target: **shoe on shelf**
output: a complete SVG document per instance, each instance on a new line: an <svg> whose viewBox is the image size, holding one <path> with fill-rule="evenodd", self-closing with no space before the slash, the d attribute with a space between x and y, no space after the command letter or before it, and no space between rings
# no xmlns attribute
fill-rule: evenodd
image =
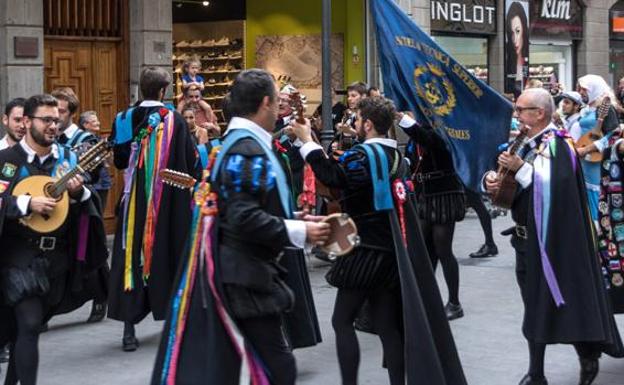
<svg viewBox="0 0 624 385"><path fill-rule="evenodd" d="M462 304L454 304L450 302L448 302L444 308L446 316L449 321L464 317L464 315L463 309L461 305Z"/></svg>
<svg viewBox="0 0 624 385"><path fill-rule="evenodd" d="M133 335L127 335L129 336L124 336L122 340L122 350L126 352L132 352L137 350L139 346L139 342L137 338Z"/></svg>
<svg viewBox="0 0 624 385"><path fill-rule="evenodd" d="M213 47L215 45L215 41L214 39L211 39L204 41L202 44L203 47Z"/></svg>
<svg viewBox="0 0 624 385"><path fill-rule="evenodd" d="M181 41L176 44L176 47L180 48L189 47L189 42L185 40Z"/></svg>
<svg viewBox="0 0 624 385"><path fill-rule="evenodd" d="M474 252L468 255L472 258L482 258L493 257L497 255L498 254L498 250L496 245L494 244L491 245L487 244L483 244L478 251Z"/></svg>
<svg viewBox="0 0 624 385"><path fill-rule="evenodd" d="M580 358L580 374L579 385L591 385L597 376L599 369L599 361L596 357L595 359Z"/></svg>
<svg viewBox="0 0 624 385"><path fill-rule="evenodd" d="M225 37L222 37L220 40L216 41L214 45L217 46L228 46L230 45L230 41L229 38Z"/></svg>
<svg viewBox="0 0 624 385"><path fill-rule="evenodd" d="M202 45L202 41L200 40L195 40L189 44L189 47L198 48L196 47L201 47Z"/></svg>
<svg viewBox="0 0 624 385"><path fill-rule="evenodd" d="M535 378L529 374L526 374L519 383L518 385L548 385L548 383L545 377L537 378Z"/></svg>

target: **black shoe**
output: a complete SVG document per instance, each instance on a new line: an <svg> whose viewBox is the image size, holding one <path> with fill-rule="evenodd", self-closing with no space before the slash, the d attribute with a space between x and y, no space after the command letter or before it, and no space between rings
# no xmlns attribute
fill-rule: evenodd
<svg viewBox="0 0 624 385"><path fill-rule="evenodd" d="M468 255L472 258L482 258L493 257L497 255L498 254L498 250L496 245L493 245L483 244L479 250Z"/></svg>
<svg viewBox="0 0 624 385"><path fill-rule="evenodd" d="M139 342L137 338L134 336L124 336L122 340L122 350L126 352L130 352L135 351L137 350L139 346Z"/></svg>
<svg viewBox="0 0 624 385"><path fill-rule="evenodd" d="M96 323L102 321L106 315L107 307L106 303L99 303L93 302L91 313L89 317L86 322L89 323Z"/></svg>
<svg viewBox="0 0 624 385"><path fill-rule="evenodd" d="M580 376L579 385L588 385L592 384L597 375L599 371L599 359L592 359L580 358Z"/></svg>
<svg viewBox="0 0 624 385"><path fill-rule="evenodd" d="M537 378L532 377L530 374L526 374L522 379L519 384L520 385L548 385L548 383L545 377Z"/></svg>
<svg viewBox="0 0 624 385"><path fill-rule="evenodd" d="M456 319L461 318L465 315L464 314L461 304L455 304L448 302L444 308L448 321Z"/></svg>
<svg viewBox="0 0 624 385"><path fill-rule="evenodd" d="M7 363L9 360L9 349L8 344L7 346L1 347L0 350L0 363Z"/></svg>

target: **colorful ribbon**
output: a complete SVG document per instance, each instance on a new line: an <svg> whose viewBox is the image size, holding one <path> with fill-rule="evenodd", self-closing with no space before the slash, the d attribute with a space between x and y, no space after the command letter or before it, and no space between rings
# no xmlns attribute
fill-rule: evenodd
<svg viewBox="0 0 624 385"><path fill-rule="evenodd" d="M540 253L543 272L552 297L557 307L562 307L565 303L558 282L551 264L546 249L546 244L550 212L550 159L542 155L536 158L534 164L534 212L538 242Z"/></svg>

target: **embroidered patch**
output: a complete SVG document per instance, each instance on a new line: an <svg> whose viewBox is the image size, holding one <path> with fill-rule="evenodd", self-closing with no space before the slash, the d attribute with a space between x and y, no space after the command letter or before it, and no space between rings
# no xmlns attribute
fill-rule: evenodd
<svg viewBox="0 0 624 385"><path fill-rule="evenodd" d="M616 164L611 164L610 169L609 171L612 178L615 179L619 179L621 175L621 171L620 167Z"/></svg>
<svg viewBox="0 0 624 385"><path fill-rule="evenodd" d="M610 258L614 258L617 257L618 253L617 247L615 244L611 243L610 242L608 249L608 251ZM618 268L619 266L619 261L614 261L617 262L618 264ZM610 265L611 267L611 262L614 262L612 261L610 261Z"/></svg>
<svg viewBox="0 0 624 385"><path fill-rule="evenodd" d="M14 176L17 169L17 166L11 163L5 163L2 169L2 175L3 175L8 178L12 178Z"/></svg>
<svg viewBox="0 0 624 385"><path fill-rule="evenodd" d="M614 221L622 221L624 218L624 211L621 209L615 209L611 211L611 216Z"/></svg>
<svg viewBox="0 0 624 385"><path fill-rule="evenodd" d="M603 249L607 247L607 241L603 239L599 241L599 246L602 250Z"/></svg>
<svg viewBox="0 0 624 385"><path fill-rule="evenodd" d="M613 206L617 208L621 208L623 203L623 198L622 194L612 194L611 197L611 202Z"/></svg>
<svg viewBox="0 0 624 385"><path fill-rule="evenodd" d="M614 227L614 229L615 237L616 241L620 242L624 241L624 224L619 224Z"/></svg>
<svg viewBox="0 0 624 385"><path fill-rule="evenodd" d="M613 286L614 285L619 287L622 286L624 283L624 279L620 273L614 273L612 279Z"/></svg>
<svg viewBox="0 0 624 385"><path fill-rule="evenodd" d="M607 202L601 201L599 204L599 210L603 215L607 215L608 213L608 206Z"/></svg>
<svg viewBox="0 0 624 385"><path fill-rule="evenodd" d="M622 192L622 186L621 182L610 182L608 185L608 191L614 193L618 193Z"/></svg>
<svg viewBox="0 0 624 385"><path fill-rule="evenodd" d="M601 181L603 186L608 186L610 179L608 176L604 176L606 177L602 177Z"/></svg>
<svg viewBox="0 0 624 385"><path fill-rule="evenodd" d="M68 173L70 169L70 165L68 161L66 160L64 160L61 164L57 165L56 170L56 176L57 178L61 178L66 174Z"/></svg>
<svg viewBox="0 0 624 385"><path fill-rule="evenodd" d="M609 170L610 164L611 164L610 160L605 160L603 163L603 167L605 170Z"/></svg>
<svg viewBox="0 0 624 385"><path fill-rule="evenodd" d="M609 263L609 269L612 271L619 271L621 267L619 260L610 260Z"/></svg>
<svg viewBox="0 0 624 385"><path fill-rule="evenodd" d="M603 217L600 221L601 226L607 231L610 229L610 221L608 217Z"/></svg>
<svg viewBox="0 0 624 385"><path fill-rule="evenodd" d="M620 256L624 255L624 243L619 243L618 246L619 254Z"/></svg>
<svg viewBox="0 0 624 385"><path fill-rule="evenodd" d="M4 181L0 180L0 194L5 192L8 188L10 184L10 182L8 181Z"/></svg>

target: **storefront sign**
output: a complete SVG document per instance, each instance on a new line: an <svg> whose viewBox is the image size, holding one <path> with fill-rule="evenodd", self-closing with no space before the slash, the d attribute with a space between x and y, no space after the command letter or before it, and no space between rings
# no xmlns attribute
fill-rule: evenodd
<svg viewBox="0 0 624 385"><path fill-rule="evenodd" d="M430 1L431 17L431 28L432 32L455 32L479 34L496 34L496 0L434 0Z"/></svg>
<svg viewBox="0 0 624 385"><path fill-rule="evenodd" d="M531 2L531 36L541 38L550 38L555 37L565 39L582 39L584 6L580 0L536 0Z"/></svg>

